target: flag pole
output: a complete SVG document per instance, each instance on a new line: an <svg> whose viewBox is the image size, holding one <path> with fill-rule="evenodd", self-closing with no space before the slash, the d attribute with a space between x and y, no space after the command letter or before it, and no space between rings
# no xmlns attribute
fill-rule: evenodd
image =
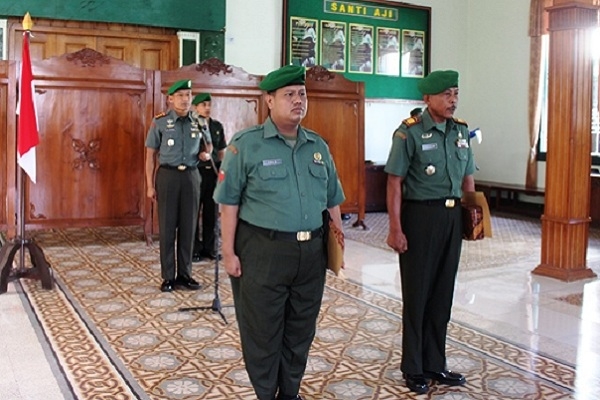
<svg viewBox="0 0 600 400"><path fill-rule="evenodd" d="M54 285L51 268L46 259L41 248L31 239L25 238L25 196L24 173L25 171L34 184L36 180L36 166L35 151L39 140L34 97L32 68L29 47L30 34L33 23L28 11L23 20L23 47L21 65L21 72L19 78L19 92L17 138L18 164L17 179L17 194L19 201L19 212L16 238L4 244L0 250L0 294L6 292L9 279L29 278L41 280L42 288L47 289L53 289ZM29 251L32 268L25 268L25 249ZM13 271L13 261L15 254L20 250L19 267Z"/></svg>

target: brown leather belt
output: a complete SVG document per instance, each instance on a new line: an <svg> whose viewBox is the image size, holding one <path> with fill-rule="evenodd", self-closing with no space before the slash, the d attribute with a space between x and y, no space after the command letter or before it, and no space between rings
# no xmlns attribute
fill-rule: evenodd
<svg viewBox="0 0 600 400"><path fill-rule="evenodd" d="M273 240L277 240L293 242L300 242L309 241L323 236L323 227L312 231L287 232L281 231L273 230L256 226L245 221L240 219L239 222L244 225L266 236L267 236Z"/></svg>

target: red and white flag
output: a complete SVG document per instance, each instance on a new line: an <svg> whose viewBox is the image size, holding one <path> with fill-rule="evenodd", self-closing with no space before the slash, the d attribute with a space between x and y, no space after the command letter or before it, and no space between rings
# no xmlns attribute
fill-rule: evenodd
<svg viewBox="0 0 600 400"><path fill-rule="evenodd" d="M32 182L36 184L36 147L39 143L39 138L37 120L34 98L34 90L32 70L29 46L29 40L30 32L26 30L23 35L22 58L20 79L19 82L19 104L17 108L18 118L17 146L18 154L18 163L27 174Z"/></svg>

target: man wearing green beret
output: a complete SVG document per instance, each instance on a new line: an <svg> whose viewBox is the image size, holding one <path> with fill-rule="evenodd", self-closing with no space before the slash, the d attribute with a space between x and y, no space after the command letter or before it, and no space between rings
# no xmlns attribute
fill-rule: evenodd
<svg viewBox="0 0 600 400"><path fill-rule="evenodd" d="M213 148L210 159L206 161L200 161L198 168L202 179L201 187L200 208L202 227L202 232L200 235L200 223L199 221L194 238L193 261L197 262L205 258L213 260L218 256L217 252L215 236L215 231L217 212L217 207L214 201L213 196L217 180L218 170L225 153L226 142L223 125L217 120L211 118L211 97L210 93L199 93L192 99L192 104L195 108L194 112L200 122L210 134L212 142Z"/></svg>
<svg viewBox="0 0 600 400"><path fill-rule="evenodd" d="M201 127L190 111L192 95L191 80L181 80L174 83L167 91L167 99L169 110L154 117L146 139L146 159L145 170L147 190L147 197L157 204L158 209L161 273L163 281L159 289L164 292L170 292L179 287L197 291L201 286L192 276L192 249L199 205L201 177L197 167L199 160L209 160L212 147L210 135L204 135ZM158 158L159 168L155 169Z"/></svg>
<svg viewBox="0 0 600 400"><path fill-rule="evenodd" d="M328 221L327 210L336 226L341 230L340 205L345 198L329 148L318 134L299 125L307 112L307 94L305 84L305 68L289 65L268 74L260 84L270 115L263 124L238 132L231 141L222 164L214 197L221 207L223 263L231 281L245 365L258 399L273 400L301 399L299 392L311 344L314 338L325 282L327 257L323 231L324 220Z"/></svg>
<svg viewBox="0 0 600 400"><path fill-rule="evenodd" d="M421 116L405 119L393 135L392 146L385 169L388 174L387 191L387 206L389 217L388 245L399 253L403 306L403 324L401 369L408 387L415 393L427 393L430 382L448 385L465 385L466 379L460 374L449 370L446 363L445 346L447 327L450 318L455 280L460 257L462 240L462 213L460 199L465 191L475 191L473 174L475 170L466 122L453 117L458 103L458 72L449 70L432 72L417 84L427 106Z"/></svg>

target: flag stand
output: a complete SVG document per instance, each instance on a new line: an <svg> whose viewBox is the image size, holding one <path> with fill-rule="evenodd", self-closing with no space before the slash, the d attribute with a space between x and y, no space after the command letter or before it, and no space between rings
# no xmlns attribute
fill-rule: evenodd
<svg viewBox="0 0 600 400"><path fill-rule="evenodd" d="M15 238L5 243L0 250L0 294L7 292L7 285L10 278L17 279L24 278L41 280L42 288L49 290L55 288L50 266L46 259L42 250L32 239L25 238L24 219L25 212L24 191L24 175L22 170L19 166L17 175L18 175L19 220L17 235ZM18 268L14 270L14 275L10 275L15 255L20 249L20 256ZM32 268L25 268L25 250L29 250Z"/></svg>
<svg viewBox="0 0 600 400"><path fill-rule="evenodd" d="M35 106L33 86L33 79L29 47L29 38L33 24L28 11L23 20L23 26L24 32L21 71L19 79L19 114L17 138L19 158L17 173L17 192L19 207L17 232L16 237L3 245L0 250L0 294L7 292L8 278L27 278L40 280L44 289L53 289L54 285L50 267L41 249L33 240L25 238L25 204L24 171L28 174L35 184L35 147L39 142L37 122L35 112ZM12 275L13 269L13 260L17 251L21 250L19 264ZM25 268L25 249L29 250L32 268Z"/></svg>

